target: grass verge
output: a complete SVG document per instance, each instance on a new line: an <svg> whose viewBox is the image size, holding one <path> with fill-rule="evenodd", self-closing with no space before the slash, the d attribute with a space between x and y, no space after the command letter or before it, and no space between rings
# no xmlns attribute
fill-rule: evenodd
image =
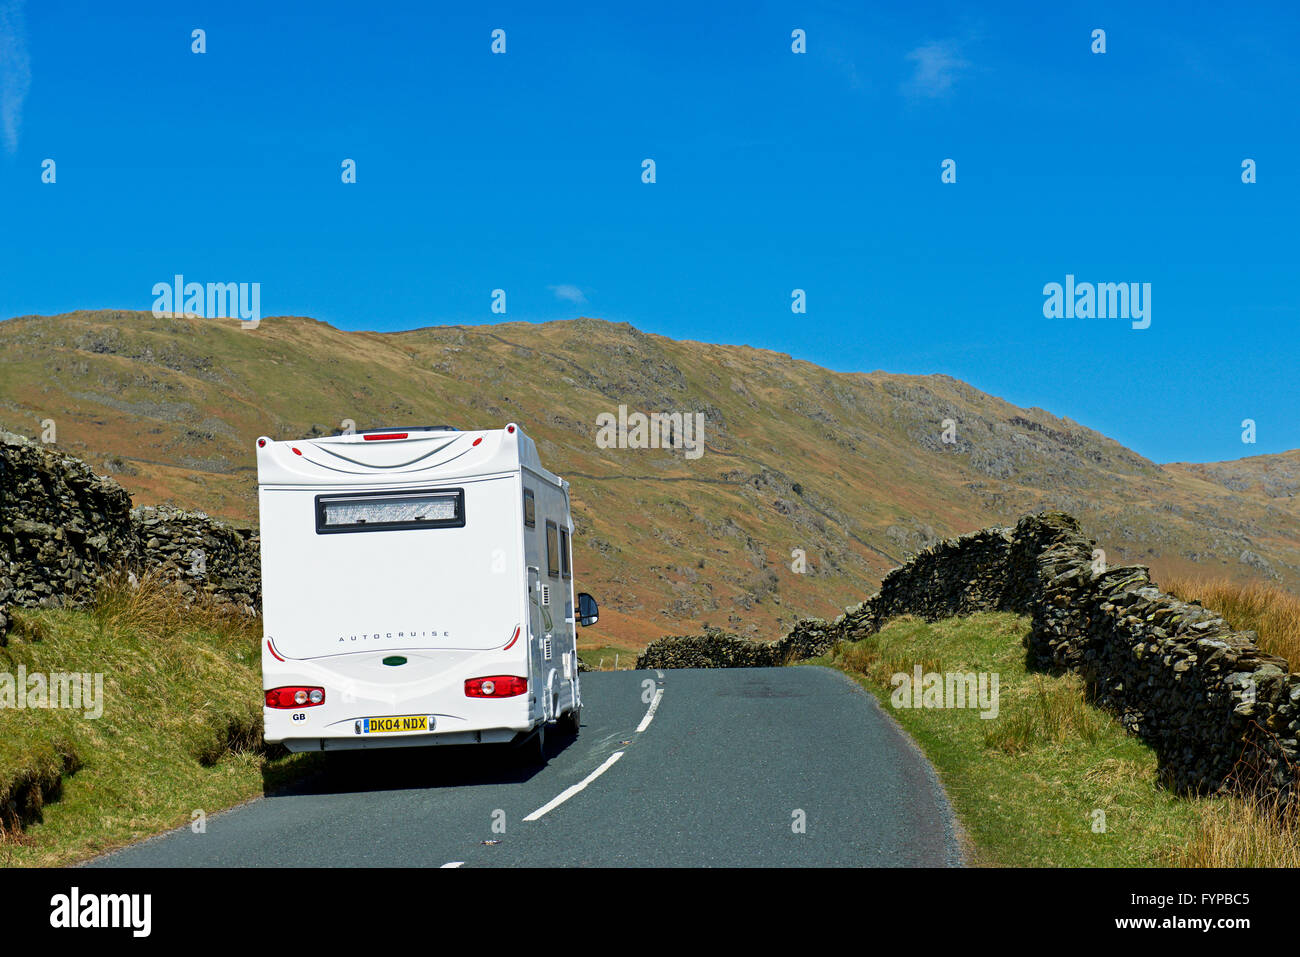
<svg viewBox="0 0 1300 957"><path fill-rule="evenodd" d="M136 587L117 579L101 588L96 605L86 609L12 609L14 620L7 646L0 647L0 675L72 673L102 676L101 717L86 717L97 708L17 708L8 703L0 713L0 865L55 865L72 863L191 821L195 811L211 814L247 800L304 769L303 755L268 758L261 744L260 621L205 607L187 608L161 582L148 577Z"/></svg>
<svg viewBox="0 0 1300 957"><path fill-rule="evenodd" d="M629 648L605 645L589 648L578 648L578 656L590 671L597 671L628 670L635 668L638 652Z"/></svg>
<svg viewBox="0 0 1300 957"><path fill-rule="evenodd" d="M985 613L932 623L909 618L896 619L868 639L837 645L828 656L804 663L836 666L863 685L918 743L935 766L973 848L969 864L988 866L1285 866L1297 864L1297 832L1294 825L1240 799L1179 797L1157 785L1157 759L1149 747L1126 733L1111 715L1086 703L1081 681L1073 675L1055 677L1027 671L1021 640L1029 621L1013 615ZM894 674L911 674L918 663L924 671L998 675L998 716L984 719L978 709L893 707Z"/></svg>

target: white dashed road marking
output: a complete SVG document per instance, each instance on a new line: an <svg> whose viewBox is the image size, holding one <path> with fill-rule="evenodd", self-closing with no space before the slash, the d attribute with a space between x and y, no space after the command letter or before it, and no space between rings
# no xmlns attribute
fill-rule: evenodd
<svg viewBox="0 0 1300 957"><path fill-rule="evenodd" d="M647 712L636 729L636 733L641 733L647 729L653 719L664 693L664 689L659 687L656 692Z"/></svg>
<svg viewBox="0 0 1300 957"><path fill-rule="evenodd" d="M580 782L570 787L549 802L528 815L522 819L526 822L536 820L566 801L583 790L623 756L623 750L614 753L594 771Z"/></svg>
<svg viewBox="0 0 1300 957"><path fill-rule="evenodd" d="M625 752L619 751L612 754L594 771L580 782L568 788L549 802L523 818L524 822L535 821L583 790L621 758ZM636 730L638 734L646 730L653 719L664 694L664 688L658 688L646 712ZM661 678L663 672L656 672Z"/></svg>

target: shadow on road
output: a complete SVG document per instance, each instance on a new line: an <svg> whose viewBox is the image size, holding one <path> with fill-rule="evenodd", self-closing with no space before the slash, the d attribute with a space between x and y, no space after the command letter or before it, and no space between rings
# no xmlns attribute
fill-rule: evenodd
<svg viewBox="0 0 1300 957"><path fill-rule="evenodd" d="M342 751L313 754L311 763L302 776L286 784L282 778L273 779L263 772L264 792L267 799L292 796L468 786L526 782L546 766L530 755L530 748L526 745L482 745L388 748L360 751ZM552 732L546 735L545 758L548 763L575 742L577 738Z"/></svg>

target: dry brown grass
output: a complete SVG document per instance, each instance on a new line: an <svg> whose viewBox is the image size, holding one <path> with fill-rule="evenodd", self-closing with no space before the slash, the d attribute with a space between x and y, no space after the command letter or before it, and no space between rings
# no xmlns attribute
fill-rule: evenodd
<svg viewBox="0 0 1300 957"><path fill-rule="evenodd" d="M1205 868L1240 867L1300 868L1300 814L1295 805L1281 809L1275 802L1256 797L1226 797L1204 802L1199 809L1199 825L1190 843L1170 851L1169 863L1174 866Z"/></svg>
<svg viewBox="0 0 1300 957"><path fill-rule="evenodd" d="M1234 629L1256 631L1260 648L1271 654L1287 659L1293 672L1300 666L1300 598L1274 585L1258 582L1240 584L1224 579L1175 578L1162 583L1163 590L1185 601L1199 600L1203 606L1220 614Z"/></svg>
<svg viewBox="0 0 1300 957"><path fill-rule="evenodd" d="M1221 797L1201 804L1197 832L1190 843L1171 852L1170 863L1176 866L1201 867L1300 867L1300 807L1281 805L1273 798L1250 795ZM1242 584L1223 579L1173 578L1161 584L1167 592L1185 601L1199 600L1203 606L1220 614L1234 629L1256 631L1260 648L1287 660L1293 672L1300 664L1300 598L1272 584L1257 582Z"/></svg>
<svg viewBox="0 0 1300 957"><path fill-rule="evenodd" d="M216 642L237 645L247 644L260 655L260 619L240 613L236 608L201 597L188 602L177 586L154 569L138 575L115 571L100 580L90 614L101 631L129 631L144 639L162 640L184 629L209 631Z"/></svg>

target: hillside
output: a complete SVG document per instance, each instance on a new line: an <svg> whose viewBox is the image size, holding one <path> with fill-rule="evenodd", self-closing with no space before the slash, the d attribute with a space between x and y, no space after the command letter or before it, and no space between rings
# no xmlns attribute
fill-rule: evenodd
<svg viewBox="0 0 1300 957"><path fill-rule="evenodd" d="M1300 591L1300 451L1212 465L1158 465L1093 431L1039 409L1020 409L945 375L840 374L771 351L672 340L596 319L480 327L446 326L394 333L345 332L308 318L273 318L246 332L235 321L159 319L141 312L98 311L0 321L0 426L37 438L43 419L56 421L58 445L118 479L140 504L170 502L241 522L256 522L255 438L328 434L349 418L359 427L448 422L466 429L519 421L537 441L544 461L574 484L575 560L581 585L602 599L601 641L631 649L665 633L697 631L706 625L772 639L803 615L831 615L874 590L885 572L931 542L1049 506L1072 512L1107 549L1108 561L1149 563L1154 573L1268 579ZM693 459L680 450L598 448L596 418L622 405L630 412L703 412L707 451ZM942 441L943 419L957 420L956 443ZM794 549L806 551L807 572L791 571Z"/></svg>

